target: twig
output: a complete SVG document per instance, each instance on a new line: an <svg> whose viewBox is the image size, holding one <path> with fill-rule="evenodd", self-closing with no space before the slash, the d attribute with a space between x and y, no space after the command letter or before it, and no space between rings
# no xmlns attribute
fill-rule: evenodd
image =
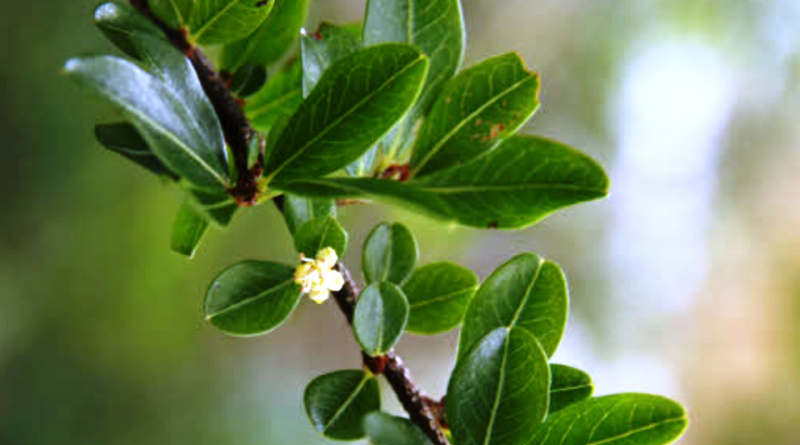
<svg viewBox="0 0 800 445"><path fill-rule="evenodd" d="M235 166L238 173L237 185L230 192L243 205L252 204L258 195L256 177L248 168L248 144L254 133L241 107L229 90L223 78L217 73L203 53L188 41L183 31L172 29L154 15L146 0L130 0L131 5L160 28L172 43L189 58L220 120L226 140L233 153ZM428 399L411 379L410 372L401 359L393 350L385 355L378 357L371 357L362 352L362 362L376 375L383 374L389 383L413 423L417 425L435 445L449 445L433 411L426 402ZM350 325L352 325L358 289L350 273L343 265L339 264L337 268L345 277L345 284L340 292L334 292L334 298ZM280 213L284 211L284 198L280 196L273 200Z"/></svg>

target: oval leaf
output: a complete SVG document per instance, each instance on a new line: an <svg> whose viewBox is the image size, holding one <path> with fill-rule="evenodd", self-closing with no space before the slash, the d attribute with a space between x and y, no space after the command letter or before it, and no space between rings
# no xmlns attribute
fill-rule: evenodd
<svg viewBox="0 0 800 445"><path fill-rule="evenodd" d="M365 417L364 428L367 436L371 444L376 445L431 445L430 441L422 431L408 419L394 416L381 412L374 412Z"/></svg>
<svg viewBox="0 0 800 445"><path fill-rule="evenodd" d="M171 249L175 252L185 256L189 258L193 257L209 226L207 219L190 205L185 203L180 207L175 221L173 225L171 237Z"/></svg>
<svg viewBox="0 0 800 445"><path fill-rule="evenodd" d="M419 253L417 242L410 230L401 224L382 223L375 227L369 235L363 247L362 258L362 267L365 279L367 283L383 281L401 284L410 275L416 264Z"/></svg>
<svg viewBox="0 0 800 445"><path fill-rule="evenodd" d="M374 376L360 370L344 370L323 375L316 378L307 386L304 396L305 409L314 427L328 437L337 440L358 440L365 436L364 429L362 424L365 416L370 413L380 409L380 394L378 384Z"/></svg>
<svg viewBox="0 0 800 445"><path fill-rule="evenodd" d="M323 176L343 168L354 161L387 132L404 115L416 98L427 71L427 59L417 50L410 46L389 44L362 50L335 62L325 73L319 83L293 116L270 154L266 169L269 178L277 182Z"/></svg>
<svg viewBox="0 0 800 445"><path fill-rule="evenodd" d="M309 220L321 217L336 216L336 205L334 201L330 199L322 199L304 198L292 195L285 195L284 200L284 208L283 215L290 233L294 235L298 227Z"/></svg>
<svg viewBox="0 0 800 445"><path fill-rule="evenodd" d="M249 35L261 25L270 13L275 1L251 0L195 0L191 13L189 26L190 30L189 35L190 41L206 45L232 42L243 38Z"/></svg>
<svg viewBox="0 0 800 445"><path fill-rule="evenodd" d="M560 268L554 263L543 259L534 254L529 253L516 256L502 265L491 274L479 288L467 311L459 342L459 358L467 353L475 343L488 333L499 327L518 327L526 330L535 336L549 357L553 355L564 333L568 312L568 294L566 280ZM485 314L494 314L490 318Z"/></svg>
<svg viewBox="0 0 800 445"><path fill-rule="evenodd" d="M533 114L539 107L538 97L539 85L538 76L528 71L518 55L512 53L487 60L460 73L447 85L420 129L420 136L415 145L410 164L411 176L422 176L437 171L464 164L496 147L500 142L514 134Z"/></svg>
<svg viewBox="0 0 800 445"><path fill-rule="evenodd" d="M294 236L297 251L309 258L314 258L319 251L327 247L333 248L339 257L342 258L346 250L348 236L345 230L339 223L334 216L326 216L309 220L300 226L297 230Z"/></svg>
<svg viewBox="0 0 800 445"><path fill-rule="evenodd" d="M564 409L552 415L537 431L528 445L559 445L563 444L576 445L667 445L678 439L686 429L688 422L685 411L680 405L666 398L644 394L619 394L585 400Z"/></svg>
<svg viewBox="0 0 800 445"><path fill-rule="evenodd" d="M480 340L472 350L457 362L447 389L446 415L452 431L454 442L460 445L515 445L527 442L547 413L549 397L550 374L546 356L535 338L526 331L518 328L500 328L493 331Z"/></svg>
<svg viewBox="0 0 800 445"><path fill-rule="evenodd" d="M133 37L134 33L146 34L164 39L164 35L159 28L137 11L127 5L112 3L104 3L95 10L94 19L97 26L110 41L121 50L130 56L139 59L141 56L140 51Z"/></svg>
<svg viewBox="0 0 800 445"><path fill-rule="evenodd" d="M193 5L197 0L149 0L148 2L151 8L157 17L163 21L172 28L183 28L188 25Z"/></svg>
<svg viewBox="0 0 800 445"><path fill-rule="evenodd" d="M100 124L95 126L95 135L97 139L104 147L129 159L159 176L164 176L177 180L177 176L168 169L158 158L152 151L141 135L131 123L124 122L109 124Z"/></svg>
<svg viewBox="0 0 800 445"><path fill-rule="evenodd" d="M291 313L298 304L301 294L299 285L293 282L294 269L285 265L270 262L254 261L246 261L235 265L221 273L212 283L206 295L205 304L205 313L208 320L219 329L229 334L240 336L247 336L267 333L278 327Z"/></svg>
<svg viewBox="0 0 800 445"><path fill-rule="evenodd" d="M371 356L377 356L382 355L391 350L401 337L407 322L409 313L409 308L407 300L400 288L390 282L381 282L372 284L362 291L357 301L353 323L353 327L356 338L364 351Z"/></svg>
<svg viewBox="0 0 800 445"><path fill-rule="evenodd" d="M304 36L300 39L303 70L303 96L307 97L319 81L326 70L332 63L359 50L361 46L359 40L348 31L331 24L323 22L312 36Z"/></svg>
<svg viewBox="0 0 800 445"><path fill-rule="evenodd" d="M589 398L594 391L594 386L591 377L586 373L575 368L564 365L556 364L550 364L551 376L550 398L549 413L551 414L573 404Z"/></svg>
<svg viewBox="0 0 800 445"><path fill-rule="evenodd" d="M410 311L409 321L406 327L407 331L419 334L432 335L448 331L458 326L462 321L468 306L478 286L478 278L471 270L450 262L437 262L416 269L402 288L409 301Z"/></svg>
<svg viewBox="0 0 800 445"><path fill-rule="evenodd" d="M273 73L264 87L246 102L244 109L246 115L255 129L262 132L267 132L271 130L279 118L291 116L303 101L302 88L302 67L300 63L296 62L284 68Z"/></svg>

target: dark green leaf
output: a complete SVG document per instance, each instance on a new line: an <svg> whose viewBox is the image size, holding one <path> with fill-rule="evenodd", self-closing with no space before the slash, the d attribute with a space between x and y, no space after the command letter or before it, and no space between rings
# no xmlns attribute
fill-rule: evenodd
<svg viewBox="0 0 800 445"><path fill-rule="evenodd" d="M323 176L341 169L356 160L390 129L405 113L416 99L427 70L428 60L414 48L405 45L387 44L364 49L339 60L332 65L292 118L270 155L266 171L269 179L280 182L304 178Z"/></svg>
<svg viewBox="0 0 800 445"><path fill-rule="evenodd" d="M195 0L191 13L189 27L189 39L193 42L206 45L233 42L246 37L255 31L265 20L273 7L274 1L252 0Z"/></svg>
<svg viewBox="0 0 800 445"><path fill-rule="evenodd" d="M367 283L383 281L390 282L400 285L408 278L415 266L419 255L419 250L416 239L410 230L403 225L398 223L391 224L387 223L381 223L372 230L364 244L362 255L362 267L365 279Z"/></svg>
<svg viewBox="0 0 800 445"><path fill-rule="evenodd" d="M338 222L334 216L324 216L309 220L302 224L294 234L295 246L298 252L303 254L309 258L314 258L319 251L327 247L333 248L339 257L342 258L346 250L348 236L345 230Z"/></svg>
<svg viewBox="0 0 800 445"><path fill-rule="evenodd" d="M206 319L222 331L232 335L243 336L264 334L273 330L285 321L297 305L301 295L300 286L294 282L294 268L277 263L257 261L245 261L231 267L220 274L212 283L206 295L205 304Z"/></svg>
<svg viewBox="0 0 800 445"><path fill-rule="evenodd" d="M493 331L480 340L471 351L458 361L449 382L446 400L446 414L456 445L515 445L527 442L547 413L548 406L550 377L547 358L536 339L526 331L518 328L500 328Z"/></svg>
<svg viewBox="0 0 800 445"><path fill-rule="evenodd" d="M172 173L153 153L145 141L133 125L127 122L121 122L110 124L98 124L95 128L95 135L97 139L104 147L125 157L142 166L152 172L160 176L166 176L177 180L177 176Z"/></svg>
<svg viewBox="0 0 800 445"><path fill-rule="evenodd" d="M501 142L515 133L533 114L539 107L538 97L539 85L538 75L528 72L519 56L513 53L489 59L458 74L447 86L435 103L431 112L422 125L410 164L412 176L422 176L441 170L465 164L496 147Z"/></svg>
<svg viewBox="0 0 800 445"><path fill-rule="evenodd" d="M302 66L298 61L283 69L274 72L264 87L246 102L244 110L253 127L258 131L265 132L271 130L277 119L282 116L291 116L297 109L303 99L302 90Z"/></svg>
<svg viewBox="0 0 800 445"><path fill-rule="evenodd" d="M189 188L184 189L190 198L190 203L198 213L206 217L206 219L220 227L225 227L229 224L239 207L234 198L224 192L211 193Z"/></svg>
<svg viewBox="0 0 800 445"><path fill-rule="evenodd" d="M568 315L568 293L566 280L560 268L554 263L543 259L532 253L526 253L514 257L499 267L483 282L472 301L465 316L459 344L459 357L463 357L472 347L478 341L488 333L500 327L518 327L527 331L535 336L549 357L553 355L563 335Z"/></svg>
<svg viewBox="0 0 800 445"><path fill-rule="evenodd" d="M98 27L110 41L124 52L130 56L139 59L140 57L140 50L133 40L133 33L139 33L159 37L163 39L163 34L154 24L128 5L112 3L105 3L96 8L94 17L95 22Z"/></svg>
<svg viewBox="0 0 800 445"><path fill-rule="evenodd" d="M570 406L552 415L537 431L527 445L664 445L674 442L686 429L688 422L685 411L680 405L666 398L643 394L619 394L589 399Z"/></svg>
<svg viewBox="0 0 800 445"><path fill-rule="evenodd" d="M416 269L402 288L408 299L411 311L406 330L417 334L432 335L448 331L461 324L467 308L478 286L478 278L471 270L450 262L437 262Z"/></svg>
<svg viewBox="0 0 800 445"><path fill-rule="evenodd" d="M365 416L370 413L380 409L380 393L377 381L373 375L360 370L345 370L326 374L316 378L307 386L304 396L305 409L314 427L328 437L337 440L358 440L365 436L364 429L362 424Z"/></svg>
<svg viewBox="0 0 800 445"><path fill-rule="evenodd" d="M353 322L353 329L356 337L363 350L372 357L382 355L391 350L401 337L409 316L409 308L407 300L400 288L390 282L381 282L372 284L362 291L358 299Z"/></svg>
<svg viewBox="0 0 800 445"><path fill-rule="evenodd" d="M424 433L415 425L407 419L390 415L382 412L374 412L365 417L364 428L367 436L371 444L376 445L431 445L430 441Z"/></svg>
<svg viewBox="0 0 800 445"><path fill-rule="evenodd" d="M326 70L332 63L359 50L361 46L357 38L345 30L329 23L323 22L311 36L304 36L300 39L303 68L303 96L307 97L319 81Z"/></svg>
<svg viewBox="0 0 800 445"><path fill-rule="evenodd" d="M193 6L196 0L149 0L149 4L155 15L172 28L185 28L188 24Z"/></svg>
<svg viewBox="0 0 800 445"><path fill-rule="evenodd" d="M554 211L568 206L602 197L608 193L608 179L600 166L589 157L567 146L538 137L519 136L510 139L488 154L466 165L406 183L368 178L338 178L301 180L276 186L282 190L305 196L335 198L374 198L391 204L402 205L418 212L443 220L480 228L516 229L526 227L539 221Z"/></svg>
<svg viewBox="0 0 800 445"><path fill-rule="evenodd" d="M294 235L298 227L310 220L321 217L332 216L336 217L336 205L334 201L329 199L312 199L299 197L291 195L285 195L283 215L290 233Z"/></svg>
<svg viewBox="0 0 800 445"><path fill-rule="evenodd" d="M555 364L550 364L551 376L550 398L549 413L551 414L573 404L589 398L595 390L590 376L586 373L580 370L565 365Z"/></svg>
<svg viewBox="0 0 800 445"><path fill-rule="evenodd" d="M190 258L194 256L195 252L208 228L209 224L205 217L194 209L194 207L188 204L183 204L179 210L175 221L173 225L171 237L171 249L175 252Z"/></svg>
<svg viewBox="0 0 800 445"><path fill-rule="evenodd" d="M267 80L267 72L265 67L257 65L245 65L238 69L231 80L229 89L241 98L247 98L260 90L264 87Z"/></svg>
<svg viewBox="0 0 800 445"><path fill-rule="evenodd" d="M233 70L245 64L254 64L266 66L278 61L294 44L298 40L300 31L305 21L308 11L309 0L271 0L275 3L271 13L253 34L244 39L231 43L224 48L222 56L222 65L224 69Z"/></svg>

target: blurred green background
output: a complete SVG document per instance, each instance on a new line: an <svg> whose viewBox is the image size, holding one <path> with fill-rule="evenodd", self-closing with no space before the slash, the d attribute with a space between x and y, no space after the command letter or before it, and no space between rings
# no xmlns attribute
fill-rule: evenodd
<svg viewBox="0 0 800 445"><path fill-rule="evenodd" d="M542 108L525 130L563 140L599 158L612 176L612 198L565 211L521 232L488 232L439 226L426 219L380 207L355 206L341 212L353 240L347 263L358 265L358 246L372 225L385 218L404 221L419 234L424 262L448 258L473 268L483 277L515 252L534 251L561 263L571 282L572 313L567 336L555 360L584 368L594 376L599 392L644 391L665 394L686 403L693 423L682 445L796 445L800 424L800 127L796 124L800 105L800 3L796 0L462 0L468 31L467 64L514 49L543 77ZM0 1L3 66L0 70L0 210L0 445L92 444L324 444L310 428L300 400L304 385L318 373L360 365L357 350L342 318L332 306L304 302L287 324L270 336L248 339L225 338L202 320L201 299L209 280L223 268L243 258L294 261L283 221L269 205L241 215L227 232L213 232L192 263L168 251L168 238L179 195L147 173L99 147L92 135L93 122L114 112L80 91L59 73L60 65L72 54L111 51L90 22L97 0ZM407 336L398 347L419 382L435 397L444 392L458 333L429 338ZM316 0L308 27L322 19L343 22L360 18L364 0ZM386 405L398 411L393 395L386 393Z"/></svg>

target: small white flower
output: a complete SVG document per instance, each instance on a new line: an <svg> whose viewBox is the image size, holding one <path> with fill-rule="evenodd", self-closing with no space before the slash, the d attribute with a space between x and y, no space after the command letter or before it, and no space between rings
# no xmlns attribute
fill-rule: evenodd
<svg viewBox="0 0 800 445"><path fill-rule="evenodd" d="M329 297L330 291L337 291L341 290L344 284L344 279L341 273L333 269L339 259L334 249L328 247L318 252L316 259L310 259L301 254L301 263L297 268L294 277L294 281L302 286L302 292L308 293L311 299L319 304L325 302Z"/></svg>

